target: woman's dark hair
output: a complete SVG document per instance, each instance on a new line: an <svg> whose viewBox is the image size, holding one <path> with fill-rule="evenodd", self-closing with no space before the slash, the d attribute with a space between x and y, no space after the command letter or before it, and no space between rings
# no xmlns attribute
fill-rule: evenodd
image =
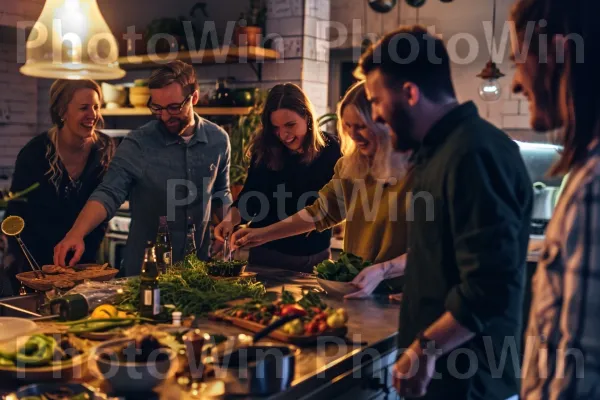
<svg viewBox="0 0 600 400"><path fill-rule="evenodd" d="M520 42L527 41L528 51L541 58L538 68L547 68L547 61L542 63L541 59L547 59L548 48L539 46L543 34L548 46L553 46L552 39L554 35L562 35L568 42L568 47L562 59L556 61L555 74L540 74L545 80L536 84L544 85L545 91L561 116L562 128L561 140L563 147L559 161L551 169L550 174L554 176L567 173L585 160L590 144L600 138L600 100L596 94L600 85L600 59L593 46L600 34L600 24L595 20L600 10L599 1L577 0L568 1L560 0L518 0L511 10L511 17ZM579 43L577 48L571 45L576 42L570 39L576 39ZM584 48L588 50L582 58Z"/></svg>
<svg viewBox="0 0 600 400"><path fill-rule="evenodd" d="M282 109L293 111L307 121L307 133L302 146L302 162L308 164L314 160L320 151L325 145L325 136L320 130L313 106L309 99L299 86L291 83L275 85L269 92L263 108L261 119L262 127L252 138L249 147L249 152L254 159L256 164L263 163L273 170L280 170L283 165L283 154L284 146L275 133L274 127L271 123L271 115L274 111Z"/></svg>

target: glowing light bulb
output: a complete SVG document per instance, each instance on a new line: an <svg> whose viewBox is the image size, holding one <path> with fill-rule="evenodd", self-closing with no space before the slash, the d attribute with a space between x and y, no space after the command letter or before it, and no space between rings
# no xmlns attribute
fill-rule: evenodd
<svg viewBox="0 0 600 400"><path fill-rule="evenodd" d="M498 101L501 97L501 87L497 79L488 79L487 80L483 80L479 87L479 94L481 98L485 101Z"/></svg>

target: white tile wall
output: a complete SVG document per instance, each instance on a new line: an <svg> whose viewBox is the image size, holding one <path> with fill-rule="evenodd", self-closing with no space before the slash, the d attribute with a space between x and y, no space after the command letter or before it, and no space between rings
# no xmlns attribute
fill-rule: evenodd
<svg viewBox="0 0 600 400"><path fill-rule="evenodd" d="M318 61L327 62L329 61L330 49L329 43L327 40L317 39L316 40L316 57Z"/></svg>
<svg viewBox="0 0 600 400"><path fill-rule="evenodd" d="M521 128L526 129L530 128L530 117L527 115L504 115L502 118L502 127L507 129L514 128Z"/></svg>
<svg viewBox="0 0 600 400"><path fill-rule="evenodd" d="M327 83L329 79L329 64L325 62L310 60L303 60L302 79L306 81L316 82L323 83Z"/></svg>
<svg viewBox="0 0 600 400"><path fill-rule="evenodd" d="M503 102L503 106L502 113L506 115L517 114L519 114L519 101L517 100L506 100Z"/></svg>
<svg viewBox="0 0 600 400"><path fill-rule="evenodd" d="M325 21L329 21L330 20L331 12L331 0L317 0L317 10L316 17L321 20Z"/></svg>
<svg viewBox="0 0 600 400"><path fill-rule="evenodd" d="M317 39L312 37L305 36L303 39L303 58L305 59L316 60L317 58L317 50L316 45Z"/></svg>
<svg viewBox="0 0 600 400"><path fill-rule="evenodd" d="M318 21L315 17L311 17L307 16L304 19L304 31L303 33L305 36L318 37Z"/></svg>
<svg viewBox="0 0 600 400"><path fill-rule="evenodd" d="M313 104L317 107L323 108L327 106L328 96L328 85L325 83L319 83L306 81L302 81L302 86L305 91Z"/></svg>
<svg viewBox="0 0 600 400"><path fill-rule="evenodd" d="M519 114L524 115L528 115L530 114L529 107L529 103L526 99L524 100L519 100L520 105L519 108Z"/></svg>

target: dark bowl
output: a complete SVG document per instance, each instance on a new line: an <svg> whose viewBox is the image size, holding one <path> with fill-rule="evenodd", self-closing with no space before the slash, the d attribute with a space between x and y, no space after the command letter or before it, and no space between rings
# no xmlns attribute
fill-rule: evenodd
<svg viewBox="0 0 600 400"><path fill-rule="evenodd" d="M71 383L38 383L26 386L20 388L13 394L15 399L23 399L35 397L44 398L48 398L50 393L58 398L70 398L74 396L80 396L91 400L97 398L106 398L100 392L85 384Z"/></svg>
<svg viewBox="0 0 600 400"><path fill-rule="evenodd" d="M235 277L240 276L243 272L244 274L247 264L245 261L234 261L228 262L215 260L207 263L207 273L212 276L223 277Z"/></svg>
<svg viewBox="0 0 600 400"><path fill-rule="evenodd" d="M162 349L161 352L166 353L168 358L156 361L140 362L124 362L112 357L109 360L102 356L103 353L110 354L135 340L126 338L124 339L117 339L105 342L97 346L93 358L97 370L95 374L109 382L112 389L118 393L135 392L145 392L159 385L166 380L170 379L175 373L177 368L177 354L172 349Z"/></svg>

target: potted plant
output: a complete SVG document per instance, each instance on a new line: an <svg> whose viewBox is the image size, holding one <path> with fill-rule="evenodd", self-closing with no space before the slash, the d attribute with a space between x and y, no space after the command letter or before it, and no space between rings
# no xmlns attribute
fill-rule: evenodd
<svg viewBox="0 0 600 400"><path fill-rule="evenodd" d="M236 25L234 32L234 44L238 46L261 46L261 38L266 29L266 22L267 8L265 0L250 0L250 7L247 13L241 13L240 17Z"/></svg>
<svg viewBox="0 0 600 400"><path fill-rule="evenodd" d="M247 176L248 169L250 165L250 156L248 153L248 146L252 135L260 129L262 109L266 98L266 92L256 88L254 103L249 114L239 117L230 130L231 155L230 170L230 188L234 201L242 189Z"/></svg>

